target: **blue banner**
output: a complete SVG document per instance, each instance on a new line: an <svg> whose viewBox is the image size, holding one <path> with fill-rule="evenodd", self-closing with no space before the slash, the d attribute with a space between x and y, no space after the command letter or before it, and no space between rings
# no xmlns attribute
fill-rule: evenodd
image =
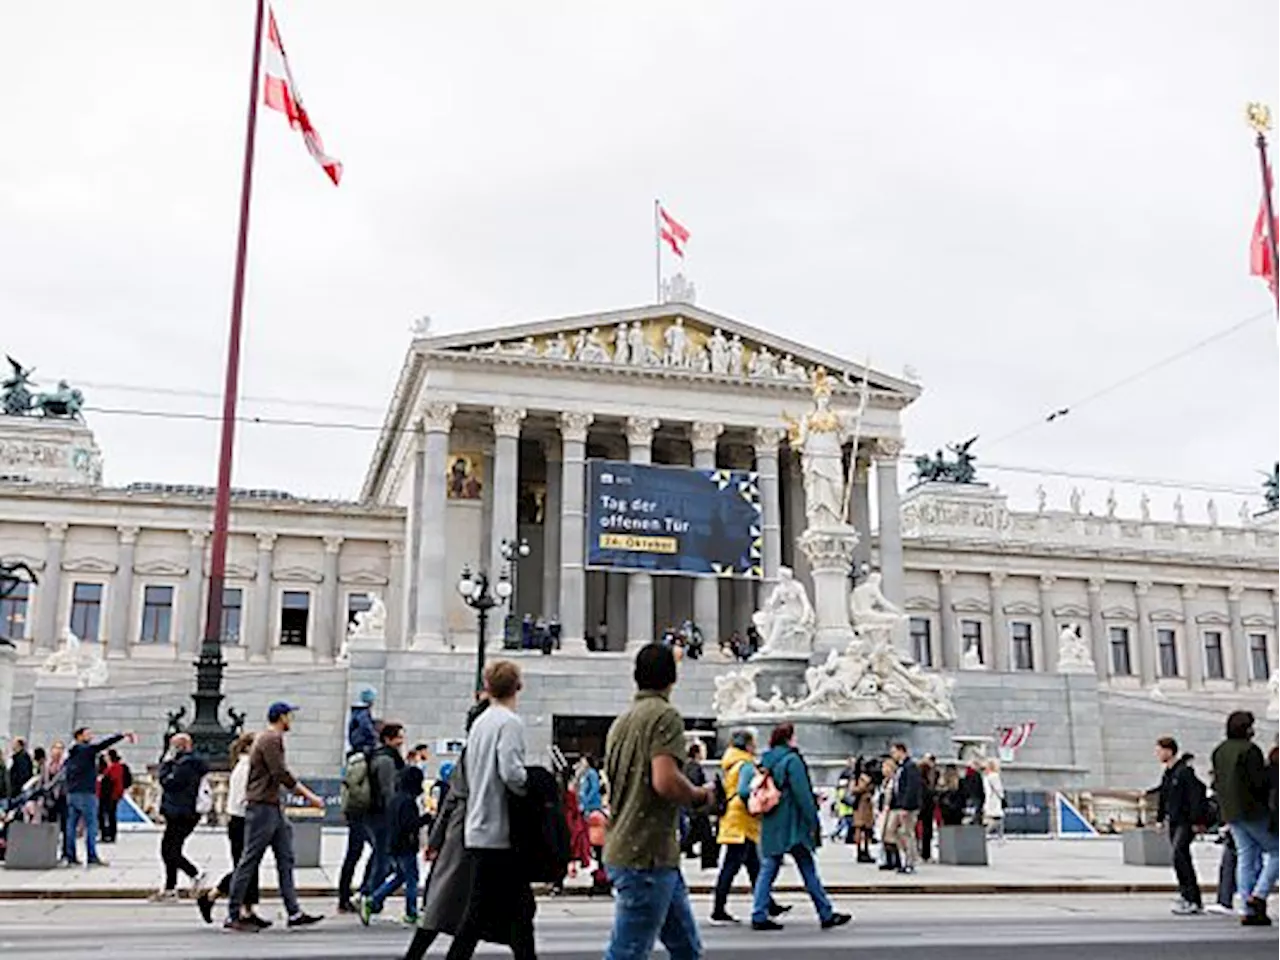
<svg viewBox="0 0 1280 960"><path fill-rule="evenodd" d="M706 469L638 464L622 461L592 460L587 464L586 521L586 566L599 569L647 571L724 577L761 578L763 519L757 472L744 470Z"/></svg>

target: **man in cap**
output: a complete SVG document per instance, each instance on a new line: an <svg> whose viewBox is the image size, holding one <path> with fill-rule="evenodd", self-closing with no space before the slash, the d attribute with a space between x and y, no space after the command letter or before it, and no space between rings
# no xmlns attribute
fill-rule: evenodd
<svg viewBox="0 0 1280 960"><path fill-rule="evenodd" d="M224 927L239 932L257 932L271 924L252 915L241 916L240 909L252 878L257 876L263 855L269 846L276 862L280 892L286 908L289 928L308 926L319 922L322 917L304 913L299 904L293 876L294 861L292 828L281 807L281 790L288 790L303 797L314 807L324 809L323 800L295 778L286 765L284 735L291 727L293 714L299 707L284 701L271 703L267 713L268 727L256 736L251 752L246 794L244 851L233 875L229 898L229 915Z"/></svg>
<svg viewBox="0 0 1280 960"><path fill-rule="evenodd" d="M351 751L360 751L369 757L379 746L377 726L372 714L372 709L376 699L376 689L367 686L360 693L352 705L350 711L348 727L348 739Z"/></svg>

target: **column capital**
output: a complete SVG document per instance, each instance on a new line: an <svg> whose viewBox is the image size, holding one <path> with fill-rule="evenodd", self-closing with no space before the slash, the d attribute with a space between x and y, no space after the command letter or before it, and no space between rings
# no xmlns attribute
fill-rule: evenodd
<svg viewBox="0 0 1280 960"><path fill-rule="evenodd" d="M1135 592L1138 597L1145 597L1149 592L1153 585L1152 581L1144 580L1135 583Z"/></svg>
<svg viewBox="0 0 1280 960"><path fill-rule="evenodd" d="M61 541L65 540L69 525L65 522L46 522L45 527L48 535L48 539L52 541Z"/></svg>
<svg viewBox="0 0 1280 960"><path fill-rule="evenodd" d="M625 432L629 446L647 446L651 445L654 433L660 425L660 420L655 418L631 416L627 418L625 425Z"/></svg>
<svg viewBox="0 0 1280 960"><path fill-rule="evenodd" d="M457 404L445 402L433 402L424 405L422 412L421 424L424 431L428 433L448 433L451 428L453 418L457 411Z"/></svg>
<svg viewBox="0 0 1280 960"><path fill-rule="evenodd" d="M1106 579L1101 577L1090 577L1087 582L1087 591L1092 594L1100 594L1105 586Z"/></svg>
<svg viewBox="0 0 1280 960"><path fill-rule="evenodd" d="M582 443L586 441L588 429L594 420L594 415L591 413L574 411L565 411L560 413L559 420L559 425L562 437L566 441Z"/></svg>
<svg viewBox="0 0 1280 960"><path fill-rule="evenodd" d="M1181 585L1180 591L1183 600L1194 600L1198 593L1199 585L1195 583L1185 583Z"/></svg>
<svg viewBox="0 0 1280 960"><path fill-rule="evenodd" d="M903 440L896 438L878 438L871 445L871 453L875 460L882 463L888 461L897 461L903 451L904 445Z"/></svg>
<svg viewBox="0 0 1280 960"><path fill-rule="evenodd" d="M122 525L117 527L119 541L122 546L135 545L141 529L135 525Z"/></svg>
<svg viewBox="0 0 1280 960"><path fill-rule="evenodd" d="M526 410L522 408L496 406L492 408L493 426L494 436L500 438L519 438L521 430L521 425L527 414Z"/></svg>
<svg viewBox="0 0 1280 960"><path fill-rule="evenodd" d="M328 535L323 537L324 548L326 555L335 555L339 553L345 538L340 535Z"/></svg>
<svg viewBox="0 0 1280 960"><path fill-rule="evenodd" d="M190 546L194 549L203 549L206 540L209 535L209 531L197 528L187 530Z"/></svg>
<svg viewBox="0 0 1280 960"><path fill-rule="evenodd" d="M944 568L938 571L939 580L941 584L946 585L951 584L955 577L957 572L955 569L949 568Z"/></svg>
<svg viewBox="0 0 1280 960"><path fill-rule="evenodd" d="M766 454L772 454L776 455L778 446L786 435L785 429L781 427L771 426L755 428L753 439L753 445L757 455Z"/></svg>
<svg viewBox="0 0 1280 960"><path fill-rule="evenodd" d="M258 550L261 552L268 552L273 551L278 535L272 532L258 532L256 536Z"/></svg>
<svg viewBox="0 0 1280 960"><path fill-rule="evenodd" d="M1230 584L1228 588L1228 600L1237 602L1241 600L1245 591L1244 585L1238 582Z"/></svg>
<svg viewBox="0 0 1280 960"><path fill-rule="evenodd" d="M690 433L692 448L695 453L702 452L716 452L717 442L724 430L724 425L720 423L698 421L691 424Z"/></svg>
<svg viewBox="0 0 1280 960"><path fill-rule="evenodd" d="M1002 588L1007 579L1007 573L1000 571L991 571L989 575L991 586L996 589Z"/></svg>
<svg viewBox="0 0 1280 960"><path fill-rule="evenodd" d="M1047 574L1039 576L1039 584L1041 591L1050 590L1057 583L1057 578L1055 575Z"/></svg>

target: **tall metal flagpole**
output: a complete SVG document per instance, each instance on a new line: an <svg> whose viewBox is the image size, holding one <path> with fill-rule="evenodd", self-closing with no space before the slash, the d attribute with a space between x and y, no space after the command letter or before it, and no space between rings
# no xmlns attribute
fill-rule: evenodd
<svg viewBox="0 0 1280 960"><path fill-rule="evenodd" d="M1270 127L1270 109L1263 103L1250 103L1247 111L1248 121L1257 133L1255 143L1259 154L1266 218L1265 231L1273 276L1273 288L1277 305L1277 311L1280 315L1280 260L1277 253L1280 248L1275 231L1276 224L1272 193L1272 178L1267 153L1268 142L1265 134Z"/></svg>
<svg viewBox="0 0 1280 960"><path fill-rule="evenodd" d="M221 681L224 664L221 651L222 616L238 386L245 278L263 29L265 0L256 0L255 27L243 162L239 218L221 428L221 436L211 549L206 619L197 670L196 712L188 731L196 742L197 749L210 758L222 759L226 752L226 742L231 738L218 720L218 709L222 699Z"/></svg>
<svg viewBox="0 0 1280 960"><path fill-rule="evenodd" d="M661 304L662 300L661 281L661 234L660 211L660 199L654 199L654 230L655 252L655 304Z"/></svg>

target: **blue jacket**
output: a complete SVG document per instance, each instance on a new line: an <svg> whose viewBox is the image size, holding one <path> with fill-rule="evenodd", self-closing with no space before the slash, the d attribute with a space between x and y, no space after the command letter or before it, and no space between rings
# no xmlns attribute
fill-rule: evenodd
<svg viewBox="0 0 1280 960"><path fill-rule="evenodd" d="M348 729L348 738L351 750L356 751L361 751L369 755L379 746L379 740L373 719L371 706L362 705L351 707Z"/></svg>
<svg viewBox="0 0 1280 960"><path fill-rule="evenodd" d="M761 758L761 766L768 770L781 794L781 800L777 806L763 817L760 852L763 857L779 856L797 847L813 850L817 847L819 832L819 813L806 763L796 749L784 745L772 748Z"/></svg>
<svg viewBox="0 0 1280 960"><path fill-rule="evenodd" d="M923 780L919 768L912 758L908 757L903 760L896 775L894 788L889 809L905 811L919 811L922 805L923 795Z"/></svg>
<svg viewBox="0 0 1280 960"><path fill-rule="evenodd" d="M163 790L161 802L161 813L166 817L195 817L200 784L208 769L206 762L193 752L187 751L161 763L158 773L158 778Z"/></svg>
<svg viewBox="0 0 1280 960"><path fill-rule="evenodd" d="M583 815L602 809L602 800L600 776L596 769L590 768L583 773L579 783L579 804Z"/></svg>
<svg viewBox="0 0 1280 960"><path fill-rule="evenodd" d="M99 753L123 739L124 734L120 733L85 743L73 743L69 748L63 768L65 780L65 790L66 794L94 794L96 790L96 758Z"/></svg>

